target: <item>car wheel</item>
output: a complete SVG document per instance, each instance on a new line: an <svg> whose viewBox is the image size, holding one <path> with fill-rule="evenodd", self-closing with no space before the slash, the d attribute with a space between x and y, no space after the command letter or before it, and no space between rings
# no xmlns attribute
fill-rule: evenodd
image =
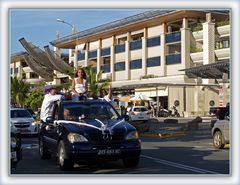
<svg viewBox="0 0 240 185"><path fill-rule="evenodd" d="M58 159L59 165L61 170L70 170L72 169L74 164L73 161L67 158L66 153L65 147L63 141L60 141L58 147Z"/></svg>
<svg viewBox="0 0 240 185"><path fill-rule="evenodd" d="M127 167L133 168L137 166L139 162L140 156L137 156L133 157L126 157L122 159L123 161L124 166Z"/></svg>
<svg viewBox="0 0 240 185"><path fill-rule="evenodd" d="M47 148L44 146L43 138L40 138L39 141L39 153L41 157L41 159L50 159L51 157L51 155Z"/></svg>
<svg viewBox="0 0 240 185"><path fill-rule="evenodd" d="M219 131L216 131L214 134L213 138L213 142L214 148L218 149L222 149L224 146L225 145L224 142L222 135L223 134Z"/></svg>

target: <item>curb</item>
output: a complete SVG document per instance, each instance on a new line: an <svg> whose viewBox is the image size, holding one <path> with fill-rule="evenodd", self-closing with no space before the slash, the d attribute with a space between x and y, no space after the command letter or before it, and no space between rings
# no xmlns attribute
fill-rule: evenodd
<svg viewBox="0 0 240 185"><path fill-rule="evenodd" d="M188 135L184 132L178 132L176 133L143 133L139 135L142 137L147 137L162 138L167 138L179 136L184 136Z"/></svg>

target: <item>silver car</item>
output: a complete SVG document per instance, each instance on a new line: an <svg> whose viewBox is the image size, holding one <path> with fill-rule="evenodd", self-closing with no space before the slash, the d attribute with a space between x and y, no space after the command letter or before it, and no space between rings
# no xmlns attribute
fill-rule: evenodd
<svg viewBox="0 0 240 185"><path fill-rule="evenodd" d="M11 131L14 133L27 134L31 135L38 134L38 127L36 123L35 125L34 119L27 109L21 108L11 108L11 121L10 125L11 127Z"/></svg>
<svg viewBox="0 0 240 185"><path fill-rule="evenodd" d="M214 148L219 149L225 148L224 147L225 144L229 144L229 118L228 116L224 116L226 117L222 120L220 120L218 119L215 123L212 129L213 143Z"/></svg>

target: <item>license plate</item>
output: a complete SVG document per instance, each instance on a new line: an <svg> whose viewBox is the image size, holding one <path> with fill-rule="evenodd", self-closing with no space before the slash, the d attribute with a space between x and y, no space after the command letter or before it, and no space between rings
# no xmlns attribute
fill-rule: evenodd
<svg viewBox="0 0 240 185"><path fill-rule="evenodd" d="M17 156L16 152L11 152L11 159L14 159L12 160L17 161Z"/></svg>
<svg viewBox="0 0 240 185"><path fill-rule="evenodd" d="M139 119L144 119L144 117L139 117Z"/></svg>
<svg viewBox="0 0 240 185"><path fill-rule="evenodd" d="M19 132L31 132L27 129L18 129Z"/></svg>
<svg viewBox="0 0 240 185"><path fill-rule="evenodd" d="M121 150L119 149L102 149L97 151L99 152L96 154L101 155L114 155L122 153L121 152Z"/></svg>

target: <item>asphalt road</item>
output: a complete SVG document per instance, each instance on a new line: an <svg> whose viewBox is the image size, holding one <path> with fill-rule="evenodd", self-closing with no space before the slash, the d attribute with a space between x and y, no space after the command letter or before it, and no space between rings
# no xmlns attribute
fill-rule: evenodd
<svg viewBox="0 0 240 185"><path fill-rule="evenodd" d="M212 140L210 135L199 135L197 136L181 136L163 139L159 138L141 138L142 142L142 150L140 162L137 168L125 168L122 163L121 160L113 162L108 162L104 164L80 164L82 165L75 164L74 170L70 171L61 171L58 166L56 157L51 158L50 160L41 160L38 154L38 149L37 138L23 138L23 159L19 162L17 167L11 171L11 175L20 174L209 174L213 175L220 174L230 174L229 149L215 150L212 145Z"/></svg>

